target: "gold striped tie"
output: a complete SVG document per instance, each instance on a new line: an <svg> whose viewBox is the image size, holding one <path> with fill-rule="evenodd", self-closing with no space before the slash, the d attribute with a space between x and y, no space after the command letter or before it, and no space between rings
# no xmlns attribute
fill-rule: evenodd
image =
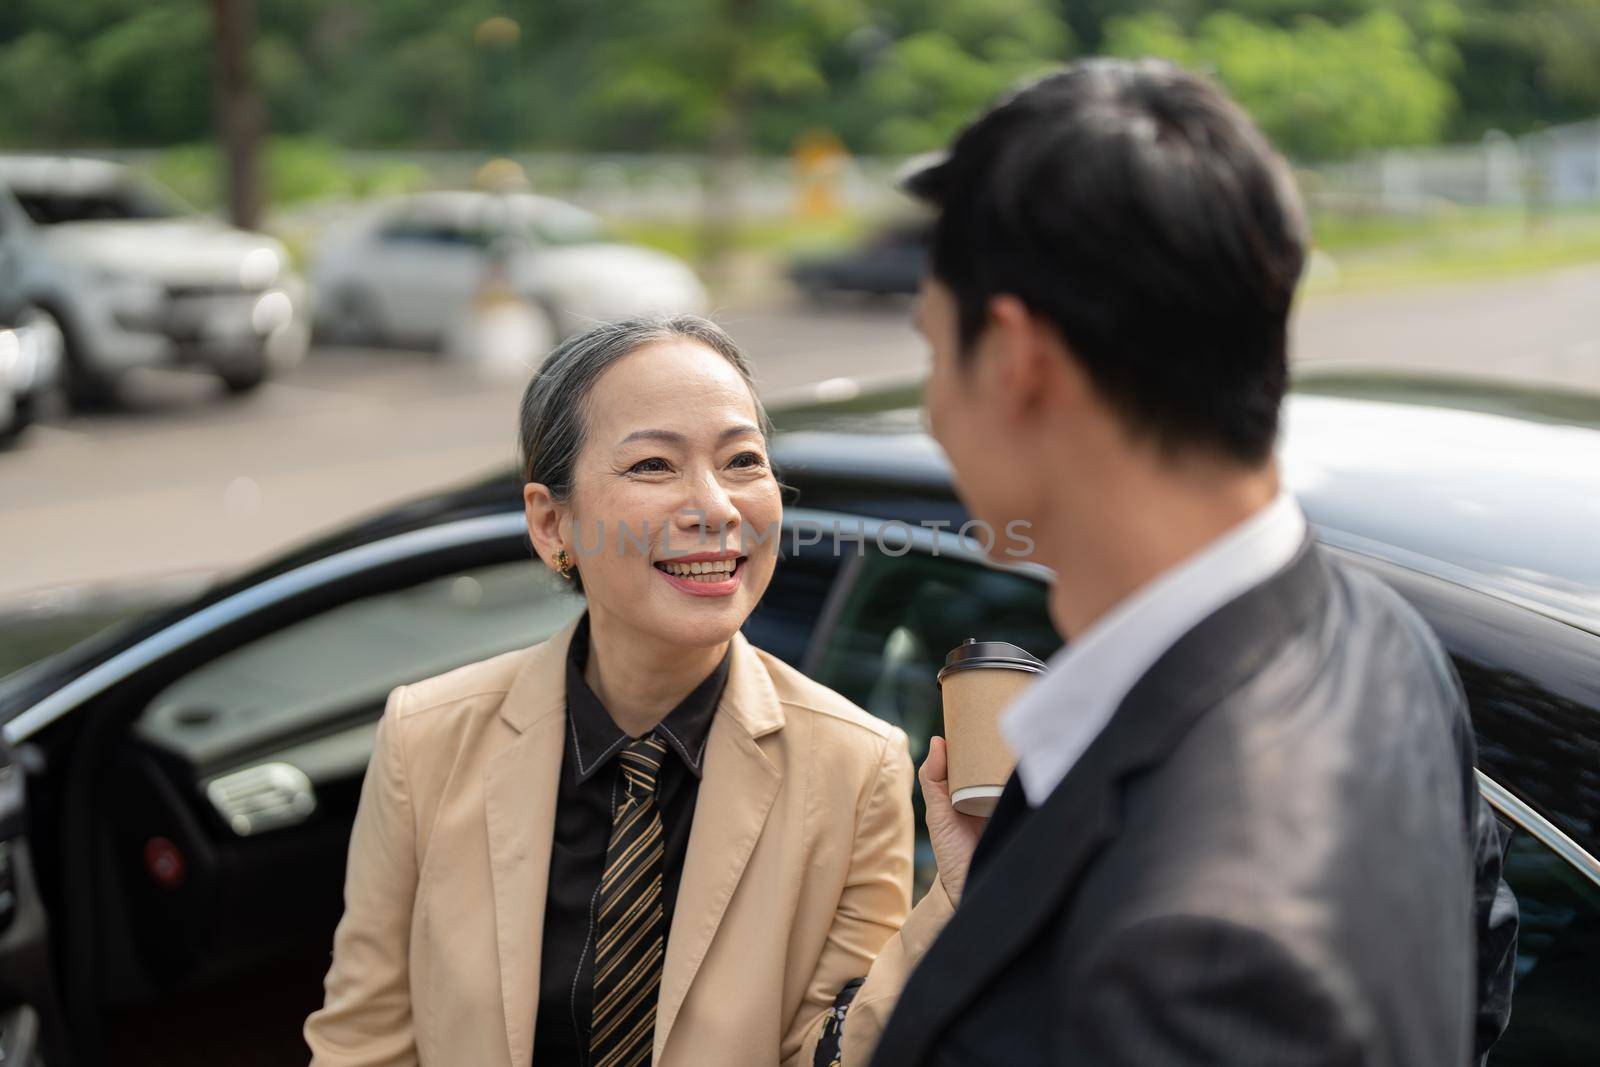
<svg viewBox="0 0 1600 1067"><path fill-rule="evenodd" d="M596 911L594 997L590 1046L592 1067L632 1067L649 1064L653 1046L657 997L664 955L664 926L662 896L663 834L656 790L666 745L652 734L631 743L619 755L627 795L615 811Z"/></svg>

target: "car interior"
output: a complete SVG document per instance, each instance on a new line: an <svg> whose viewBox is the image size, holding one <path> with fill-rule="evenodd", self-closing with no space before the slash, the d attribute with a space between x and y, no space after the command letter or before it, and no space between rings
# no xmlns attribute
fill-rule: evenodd
<svg viewBox="0 0 1600 1067"><path fill-rule="evenodd" d="M529 561L525 544L510 540L357 576L297 600L257 612L134 675L51 728L39 748L51 762L35 810L38 840L52 842L41 858L69 1027L78 1061L141 1064L292 1064L306 1061L300 1025L319 1002L341 908L345 853L377 720L391 688L545 639L583 610L555 575ZM755 643L798 665L839 566L831 555L812 550L791 553L748 632Z"/></svg>

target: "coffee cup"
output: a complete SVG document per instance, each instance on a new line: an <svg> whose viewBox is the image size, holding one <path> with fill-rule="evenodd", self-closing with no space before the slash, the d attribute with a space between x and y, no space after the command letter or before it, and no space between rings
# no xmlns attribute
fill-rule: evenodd
<svg viewBox="0 0 1600 1067"><path fill-rule="evenodd" d="M1004 641L981 641L971 638L950 652L939 675L948 759L948 780L953 806L964 814L988 817L1015 767L1015 757L999 730L999 713L1045 670L1043 663L1019 647Z"/></svg>

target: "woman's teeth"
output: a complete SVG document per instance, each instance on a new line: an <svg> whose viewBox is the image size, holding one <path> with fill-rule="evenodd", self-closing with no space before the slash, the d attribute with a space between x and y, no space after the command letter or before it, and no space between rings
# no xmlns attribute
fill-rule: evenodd
<svg viewBox="0 0 1600 1067"><path fill-rule="evenodd" d="M658 565L665 571L674 576L707 583L726 580L736 568L738 560L733 559L686 563L663 563Z"/></svg>

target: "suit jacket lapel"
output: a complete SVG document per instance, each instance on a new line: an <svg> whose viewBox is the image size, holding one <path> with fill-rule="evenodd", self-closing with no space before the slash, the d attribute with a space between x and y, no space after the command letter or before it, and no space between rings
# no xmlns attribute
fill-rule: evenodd
<svg viewBox="0 0 1600 1067"><path fill-rule="evenodd" d="M485 803L503 1006L510 1065L530 1063L536 1015L544 914L556 803L565 739L565 662L575 623L532 650L502 704L501 717L517 735L487 766L485 784Z"/></svg>
<svg viewBox="0 0 1600 1067"><path fill-rule="evenodd" d="M784 726L782 708L764 664L742 635L734 636L728 681L708 736L704 770L696 803L694 820L670 931L656 1020L655 1059L659 1062L673 1025L755 847L782 782L782 769L764 754L761 739Z"/></svg>
<svg viewBox="0 0 1600 1067"><path fill-rule="evenodd" d="M1018 824L1031 812L1022 789L1019 776L1014 771L1008 779L998 800L980 836L970 863L967 886L974 884L999 846Z"/></svg>
<svg viewBox="0 0 1600 1067"><path fill-rule="evenodd" d="M1319 552L1308 543L1285 569L1208 617L1172 646L1128 694L1106 728L1040 808L1024 815L987 847L954 917L909 980L879 1044L884 1063L918 1063L926 1059L944 1027L1019 954L1070 895L1094 854L1118 832L1121 784L1131 775L1161 763L1204 712L1258 671L1318 607L1329 580Z"/></svg>
<svg viewBox="0 0 1600 1067"><path fill-rule="evenodd" d="M874 1063L922 1063L937 1044L939 1032L1027 945L1056 907L1096 849L1115 834L1110 777L1091 762L1097 755L1093 746L1040 810L1018 815L1018 821L985 848L985 862L973 873L955 915L909 979L878 1045L888 1054Z"/></svg>

